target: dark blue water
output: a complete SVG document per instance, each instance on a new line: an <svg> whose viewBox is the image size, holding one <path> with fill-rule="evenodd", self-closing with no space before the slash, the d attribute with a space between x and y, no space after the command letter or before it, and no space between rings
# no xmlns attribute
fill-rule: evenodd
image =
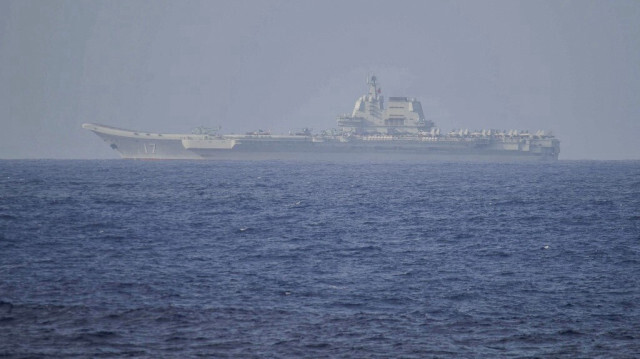
<svg viewBox="0 0 640 359"><path fill-rule="evenodd" d="M373 357L468 358L473 357L640 358L640 162L560 162L555 164L409 163L350 164L275 162L145 162L115 161L0 161L0 357L18 358L91 357Z"/></svg>

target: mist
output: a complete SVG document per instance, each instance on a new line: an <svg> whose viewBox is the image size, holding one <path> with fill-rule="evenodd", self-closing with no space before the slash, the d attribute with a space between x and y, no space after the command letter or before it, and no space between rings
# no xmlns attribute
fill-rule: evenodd
<svg viewBox="0 0 640 359"><path fill-rule="evenodd" d="M284 134L292 128L310 127L317 131L336 127L335 116L351 111L356 98L366 92L365 76L376 73L385 96L412 96L422 101L426 116L445 132L453 128L551 130L561 141L560 159L640 159L640 2L634 1L398 1L322 1L184 1L3 1L0 10L0 158L118 158L117 154L91 133L80 127L85 121L144 131L183 133L199 126L222 127L223 133L240 133L261 129Z"/></svg>

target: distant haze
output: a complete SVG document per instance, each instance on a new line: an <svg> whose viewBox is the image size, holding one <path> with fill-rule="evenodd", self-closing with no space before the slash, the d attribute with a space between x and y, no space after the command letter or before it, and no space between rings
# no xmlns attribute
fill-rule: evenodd
<svg viewBox="0 0 640 359"><path fill-rule="evenodd" d="M561 140L561 159L640 159L640 1L370 1L0 1L0 158L117 158L117 154L96 136L80 127L86 121L133 129L158 132L189 132L196 126L222 126L224 134L262 129L285 133L291 128L312 127L315 131L336 127L335 116L352 111L354 101L367 90L364 78L373 72L378 76L384 96L410 96L420 98L427 116L445 132L455 128L549 129Z"/></svg>

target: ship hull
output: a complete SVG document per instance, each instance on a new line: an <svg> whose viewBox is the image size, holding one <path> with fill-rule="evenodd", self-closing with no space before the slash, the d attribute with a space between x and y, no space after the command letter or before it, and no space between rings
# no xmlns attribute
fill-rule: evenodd
<svg viewBox="0 0 640 359"><path fill-rule="evenodd" d="M242 135L217 136L182 134L167 134L139 132L92 124L86 124L82 126L100 137L123 158L149 160L325 160L330 161L357 160L409 160L413 161L450 160L477 161L557 161L559 150L559 143L555 140L507 140L409 137L403 138L379 137L301 136Z"/></svg>
<svg viewBox="0 0 640 359"><path fill-rule="evenodd" d="M185 149L180 140L170 139L146 139L142 138L138 139L108 134L98 134L103 140L109 144L111 148L115 150L120 154L122 158L129 159L201 159L201 157L193 152Z"/></svg>
<svg viewBox="0 0 640 359"><path fill-rule="evenodd" d="M558 158L528 155L481 152L466 153L460 152L397 152L379 151L369 152L355 151L297 152L280 152L222 151L201 153L202 159L207 160L217 160L221 161L230 160L252 161L273 160L345 162L375 162L379 161L400 162L404 161L413 162L452 161L487 162L529 162L556 161Z"/></svg>

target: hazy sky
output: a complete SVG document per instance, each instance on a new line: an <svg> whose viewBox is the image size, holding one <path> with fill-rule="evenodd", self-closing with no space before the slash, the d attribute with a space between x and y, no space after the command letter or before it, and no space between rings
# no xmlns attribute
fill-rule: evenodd
<svg viewBox="0 0 640 359"><path fill-rule="evenodd" d="M83 122L95 122L119 127L158 132L190 132L195 126L222 126L225 133L262 129L285 133L292 128L311 127L317 130L336 127L335 117L351 111L356 98L366 92L365 75L376 72L384 95L419 97L427 114L444 132L454 128L551 129L561 141L561 159L640 159L640 1L510 1L130 1L0 0L0 158L116 158L118 154L93 134L80 128Z"/></svg>

